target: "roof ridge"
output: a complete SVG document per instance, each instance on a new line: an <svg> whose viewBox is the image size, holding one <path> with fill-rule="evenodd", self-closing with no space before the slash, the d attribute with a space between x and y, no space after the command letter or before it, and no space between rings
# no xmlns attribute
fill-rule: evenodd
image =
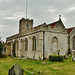
<svg viewBox="0 0 75 75"><path fill-rule="evenodd" d="M54 22L49 24L47 24L51 26L51 28L55 28L53 27L57 25L56 24L60 21L56 21Z"/></svg>
<svg viewBox="0 0 75 75"><path fill-rule="evenodd" d="M68 34L70 34L73 29L74 28L68 28L67 31Z"/></svg>
<svg viewBox="0 0 75 75"><path fill-rule="evenodd" d="M50 23L50 24L53 24L59 22L59 21L55 21L55 22ZM49 24L48 25L49 25Z"/></svg>

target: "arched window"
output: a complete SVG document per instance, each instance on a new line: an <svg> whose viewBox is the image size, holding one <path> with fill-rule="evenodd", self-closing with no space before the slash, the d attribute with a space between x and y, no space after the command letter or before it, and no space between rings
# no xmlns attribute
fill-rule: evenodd
<svg viewBox="0 0 75 75"><path fill-rule="evenodd" d="M29 39L25 38L25 51L28 51L28 40Z"/></svg>
<svg viewBox="0 0 75 75"><path fill-rule="evenodd" d="M73 50L75 50L75 35L73 38Z"/></svg>
<svg viewBox="0 0 75 75"><path fill-rule="evenodd" d="M34 35L32 41L33 39L33 51L36 51L36 37Z"/></svg>
<svg viewBox="0 0 75 75"><path fill-rule="evenodd" d="M24 48L24 39L21 39L21 50L25 49Z"/></svg>
<svg viewBox="0 0 75 75"><path fill-rule="evenodd" d="M14 57L16 56L16 41L14 41L13 44L13 48L12 52Z"/></svg>
<svg viewBox="0 0 75 75"><path fill-rule="evenodd" d="M52 42L52 51L56 52L58 49L58 41L57 37L53 37Z"/></svg>
<svg viewBox="0 0 75 75"><path fill-rule="evenodd" d="M27 22L26 27L26 29L29 29L29 24Z"/></svg>

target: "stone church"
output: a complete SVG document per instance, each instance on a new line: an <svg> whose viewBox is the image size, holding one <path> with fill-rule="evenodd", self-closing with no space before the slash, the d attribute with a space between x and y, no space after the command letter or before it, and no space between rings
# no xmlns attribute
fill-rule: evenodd
<svg viewBox="0 0 75 75"><path fill-rule="evenodd" d="M38 58L43 59L48 59L49 55L64 55L66 54L70 44L71 44L70 41L68 43L68 40L71 40L73 39L71 38L68 39L69 36L73 35L74 41L74 48L75 50L75 29L74 27L74 32L73 32L74 34L71 34L71 35L66 32L70 30L66 29L64 25L61 20L61 17L59 17L59 20L55 22L48 24L44 23L35 27L33 27L33 19L29 20L31 19L27 19L23 18L19 21L19 33L10 37L8 37L6 38L6 42L10 44L10 52L11 56L23 57L33 59L40 59Z"/></svg>

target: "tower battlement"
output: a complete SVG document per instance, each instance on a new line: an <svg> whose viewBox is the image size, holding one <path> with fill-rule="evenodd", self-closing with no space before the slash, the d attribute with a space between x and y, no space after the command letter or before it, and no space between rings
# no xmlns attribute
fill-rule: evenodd
<svg viewBox="0 0 75 75"><path fill-rule="evenodd" d="M29 20L29 19L22 18L19 22L19 33L21 33L27 31L29 29L33 28L33 19Z"/></svg>

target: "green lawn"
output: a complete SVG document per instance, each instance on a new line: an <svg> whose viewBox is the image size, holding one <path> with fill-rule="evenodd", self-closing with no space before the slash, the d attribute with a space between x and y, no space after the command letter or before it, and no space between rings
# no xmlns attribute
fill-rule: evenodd
<svg viewBox="0 0 75 75"><path fill-rule="evenodd" d="M8 73L9 69L14 65L12 64L18 63L24 70L24 75L39 75L39 72L40 74L41 75L75 75L75 62L72 62L71 56L68 60L64 60L64 62L51 62L47 60L41 61L26 59L21 59L23 60L16 58L12 58L8 57L6 58L0 58L0 75L8 75ZM46 62L47 63L42 63L42 62ZM41 74L40 72L41 71Z"/></svg>

